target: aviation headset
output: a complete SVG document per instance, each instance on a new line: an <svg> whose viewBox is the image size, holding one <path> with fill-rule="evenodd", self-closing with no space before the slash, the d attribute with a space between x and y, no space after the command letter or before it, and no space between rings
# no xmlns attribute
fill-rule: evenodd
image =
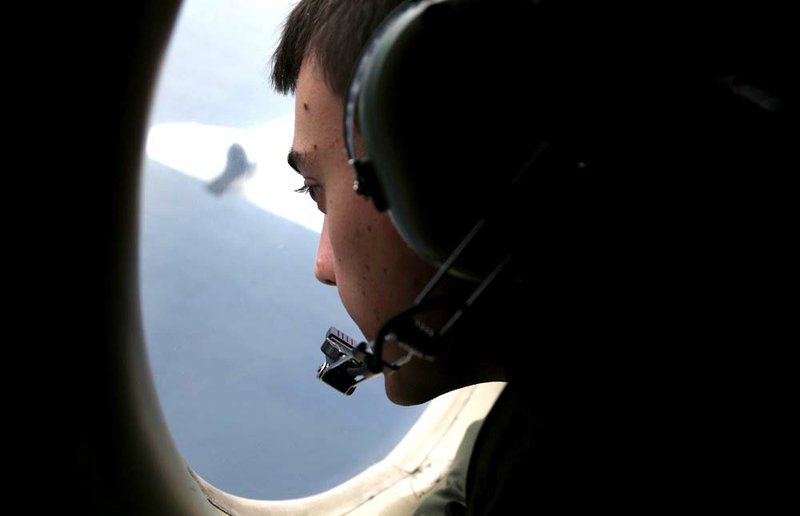
<svg viewBox="0 0 800 516"><path fill-rule="evenodd" d="M419 255L440 267L439 271L410 308L385 323L373 343L358 343L331 327L322 348L327 357L317 376L349 395L359 381L378 373L394 371L414 355L433 359L443 352L442 338L497 278L519 283L528 280L526 266L542 242L550 244L581 235L558 234L590 226L586 210L603 204L597 192L614 190L613 178L603 177L604 153L616 145L629 147L631 159L647 154L647 141L636 141L635 128L625 127L614 138L614 114L624 102L629 108L628 124L652 115L653 94L683 87L669 77L655 77L652 69L630 70L606 56L623 51L630 41L618 41L595 26L591 8L577 16L561 3L532 0L408 0L395 9L373 35L357 63L345 104L344 128L347 154L355 174L354 189L382 211L388 210L399 233ZM448 273L474 283L475 287L464 299L434 299L432 289ZM441 329L428 328L414 317L420 311L448 306L454 315ZM382 343L394 339L410 352L405 358L390 364L382 360ZM605 44L594 46L593 35L600 34ZM729 89L727 93L740 94L748 88ZM761 99L749 98L750 104L764 104ZM674 106L666 101L664 111Z"/></svg>
<svg viewBox="0 0 800 516"><path fill-rule="evenodd" d="M414 355L434 359L446 351L443 337L457 326L497 280L524 282L526 268L516 266L528 257L523 231L534 216L557 217L557 209L548 214L544 206L567 205L560 196L540 200L537 191L554 191L547 183L576 181L586 174L584 158L541 129L560 131L568 126L564 117L555 126L557 105L540 99L554 98L553 85L523 64L534 53L544 70L556 64L556 53L540 46L552 32L534 17L537 1L413 0L399 5L374 33L358 61L346 99L344 124L347 155L355 173L354 190L371 200L379 211L388 210L399 233L418 254L440 268L411 307L386 322L372 343L358 343L331 327L321 348L327 357L317 376L349 395L357 383L377 373L394 371ZM449 273L474 285L462 298L435 298L434 287ZM448 310L448 321L440 328L430 328L414 317L422 311ZM382 360L382 346L386 340L395 340L410 353L390 365ZM541 37L531 39L531 29L540 31ZM533 178L532 169L547 170ZM559 45L558 37L545 45Z"/></svg>

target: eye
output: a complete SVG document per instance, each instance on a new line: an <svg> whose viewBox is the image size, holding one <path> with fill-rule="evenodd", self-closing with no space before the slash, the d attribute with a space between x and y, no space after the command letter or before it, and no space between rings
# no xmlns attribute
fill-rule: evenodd
<svg viewBox="0 0 800 516"><path fill-rule="evenodd" d="M318 190L319 186L315 185L309 185L307 184L295 190L295 192L303 194L307 193L314 202L318 202Z"/></svg>

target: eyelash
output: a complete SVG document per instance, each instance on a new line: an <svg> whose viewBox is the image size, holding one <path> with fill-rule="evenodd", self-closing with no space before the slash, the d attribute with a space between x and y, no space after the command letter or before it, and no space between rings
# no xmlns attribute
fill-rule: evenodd
<svg viewBox="0 0 800 516"><path fill-rule="evenodd" d="M315 202L317 201L316 195L315 191L313 187L309 185L303 185L303 186L295 190L296 193L304 194L308 194L311 199Z"/></svg>

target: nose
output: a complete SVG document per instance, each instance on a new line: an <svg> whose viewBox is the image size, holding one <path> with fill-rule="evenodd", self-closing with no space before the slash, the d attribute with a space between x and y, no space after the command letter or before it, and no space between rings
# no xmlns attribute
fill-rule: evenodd
<svg viewBox="0 0 800 516"><path fill-rule="evenodd" d="M336 281L334 267L334 257L327 231L327 216L323 220L323 224L317 251L314 269L314 275L319 281L327 285L336 285Z"/></svg>

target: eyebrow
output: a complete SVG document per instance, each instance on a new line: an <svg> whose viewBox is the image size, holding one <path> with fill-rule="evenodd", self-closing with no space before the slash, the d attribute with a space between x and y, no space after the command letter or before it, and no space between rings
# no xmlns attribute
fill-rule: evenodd
<svg viewBox="0 0 800 516"><path fill-rule="evenodd" d="M299 152L291 148L287 156L287 161L290 167L296 171L296 172L301 174L301 168L305 168L307 160L307 154Z"/></svg>

